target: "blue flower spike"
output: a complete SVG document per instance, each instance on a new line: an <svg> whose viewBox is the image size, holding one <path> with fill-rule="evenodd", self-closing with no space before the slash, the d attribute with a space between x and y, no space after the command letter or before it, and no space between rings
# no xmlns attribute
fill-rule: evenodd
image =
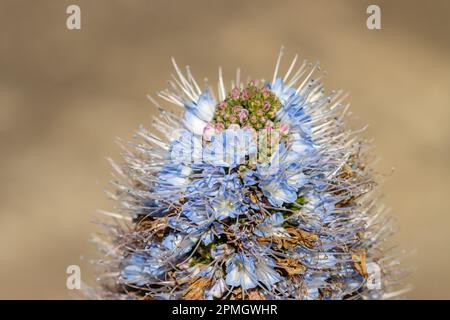
<svg viewBox="0 0 450 320"><path fill-rule="evenodd" d="M287 299L377 299L397 297L405 292L397 256L385 249L385 239L393 230L380 202L367 154L370 144L345 127L348 106L341 91L326 92L322 80L323 75L318 65L305 62L298 65L296 56L285 74L280 74L282 50L271 81L241 82L239 70L231 87L227 87L220 70L217 93L210 86L197 83L189 68L183 70L173 61L176 73L169 89L160 92L161 103L151 98L161 112L155 117L152 131L140 128L137 135L138 142L125 146L122 164L113 163L115 174L113 199L117 201L117 212L108 213L115 221L106 224L109 235L98 244L106 255L101 264L108 269L100 278L105 285L94 291L99 298L130 299L248 299L268 300ZM179 112L171 111L163 103L172 103Z"/></svg>

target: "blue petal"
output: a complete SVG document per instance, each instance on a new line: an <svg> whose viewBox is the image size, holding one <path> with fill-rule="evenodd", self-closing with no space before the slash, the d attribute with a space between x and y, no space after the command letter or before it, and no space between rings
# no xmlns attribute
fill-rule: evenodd
<svg viewBox="0 0 450 320"><path fill-rule="evenodd" d="M202 120L192 112L188 110L185 113L182 121L184 125L187 129L195 134L200 136L203 135L203 132L206 126L207 126L207 122L206 122Z"/></svg>
<svg viewBox="0 0 450 320"><path fill-rule="evenodd" d="M201 120L207 122L211 121L214 115L215 110L216 102L210 93L209 90L205 90L200 96L197 102L192 101L185 104L186 109L197 117Z"/></svg>

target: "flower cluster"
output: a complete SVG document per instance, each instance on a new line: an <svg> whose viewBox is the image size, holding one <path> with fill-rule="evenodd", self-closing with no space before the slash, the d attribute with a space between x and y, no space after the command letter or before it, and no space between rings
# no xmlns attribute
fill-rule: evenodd
<svg viewBox="0 0 450 320"><path fill-rule="evenodd" d="M348 107L341 91L325 94L318 67L305 62L295 70L296 56L284 77L277 77L281 59L280 54L272 81L241 84L239 71L228 94L221 76L217 101L211 89L201 89L188 68L184 72L174 63L179 78L170 83L173 90L160 91L159 96L181 108L182 114L170 112L153 99L160 111L154 122L154 128L160 135L142 128L138 132L141 141L126 149L123 165L113 164L118 176L113 183L117 191L110 194L121 206L118 213L107 213L122 222L108 224L111 240L100 242L110 258L102 261L108 270L102 279L105 289L103 297L161 299L333 299L382 298L396 296L399 275L395 255L387 255L382 243L392 230L375 195L375 184L365 156L366 142L343 126Z"/></svg>
<svg viewBox="0 0 450 320"><path fill-rule="evenodd" d="M239 87L234 87L228 95L225 100L220 102L217 106L215 115L213 119L213 123L216 129L221 130L227 128L231 125L238 125L241 127L251 127L258 130L264 128L272 128L276 119L276 113L282 105L274 93L271 92L267 86L257 87L255 81L251 81L242 91Z"/></svg>

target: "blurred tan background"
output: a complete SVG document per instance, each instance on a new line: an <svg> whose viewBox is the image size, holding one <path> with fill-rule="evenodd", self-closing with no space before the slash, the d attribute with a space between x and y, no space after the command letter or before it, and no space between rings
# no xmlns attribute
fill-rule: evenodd
<svg viewBox="0 0 450 320"><path fill-rule="evenodd" d="M95 248L87 241L96 228L92 223L97 208L109 209L112 205L103 193L109 179L109 167L104 158L108 156L119 157L114 137L130 138L139 124L150 125L153 110L145 95L161 89L172 71L169 56L175 56L180 64L190 64L198 78L216 79L217 66L222 65L227 75L240 65L245 75L270 78L280 45L285 45L287 55L299 53L302 58L321 61L322 67L328 71L327 88L349 90L354 113L359 116L358 125L371 124L366 135L375 138L376 152L382 157L376 169L388 175L394 166L396 170L383 185L386 201L399 223L398 246L418 252L407 261L418 268L409 280L415 287L409 298L450 299L450 125L450 1L298 1L137 1L131 0L59 1L42 1L0 0L0 298L72 298L65 286L67 265L81 265L83 280L94 283L89 261L95 254ZM366 8L371 3L381 6L383 30L371 31L366 28ZM77 3L81 8L82 29L77 31L66 30L66 6Z"/></svg>

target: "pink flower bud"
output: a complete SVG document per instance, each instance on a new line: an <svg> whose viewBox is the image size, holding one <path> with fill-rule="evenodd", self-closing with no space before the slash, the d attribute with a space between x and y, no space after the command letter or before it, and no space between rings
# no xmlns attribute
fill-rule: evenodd
<svg viewBox="0 0 450 320"><path fill-rule="evenodd" d="M280 132L282 135L286 135L288 134L290 129L289 124L285 123L286 122L281 122L280 125Z"/></svg>
<svg viewBox="0 0 450 320"><path fill-rule="evenodd" d="M203 140L206 141L211 141L212 136L217 133L216 132L215 125L208 123L203 132Z"/></svg>
<svg viewBox="0 0 450 320"><path fill-rule="evenodd" d="M237 99L239 96L239 89L235 87L235 88L232 89L231 94L232 99Z"/></svg>
<svg viewBox="0 0 450 320"><path fill-rule="evenodd" d="M233 112L237 114L240 113L241 109L242 111L242 106L237 105L233 107Z"/></svg>
<svg viewBox="0 0 450 320"><path fill-rule="evenodd" d="M219 132L224 130L225 128L224 124L222 123L217 123L216 122L215 127L216 132Z"/></svg>
<svg viewBox="0 0 450 320"><path fill-rule="evenodd" d="M241 122L246 120L248 116L248 112L249 114L248 110L244 109L242 109L239 113L239 119Z"/></svg>

